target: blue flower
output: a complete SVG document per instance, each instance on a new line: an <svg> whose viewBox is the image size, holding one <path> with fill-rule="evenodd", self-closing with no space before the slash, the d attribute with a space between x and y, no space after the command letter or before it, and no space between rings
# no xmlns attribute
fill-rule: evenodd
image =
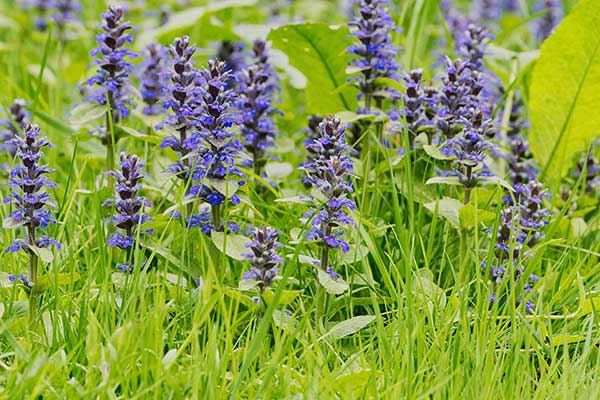
<svg viewBox="0 0 600 400"><path fill-rule="evenodd" d="M538 0L532 10L536 13L541 13L541 16L531 22L531 25L534 35L539 42L544 41L553 31L555 27L559 24L562 19L564 12L561 0Z"/></svg>
<svg viewBox="0 0 600 400"><path fill-rule="evenodd" d="M160 103L161 96L165 92L168 79L166 49L162 46L155 43L148 45L142 54L143 60L140 66L140 71L139 75L140 83L140 91L142 99L146 105L142 112L147 115L157 115L163 113L164 109Z"/></svg>
<svg viewBox="0 0 600 400"><path fill-rule="evenodd" d="M348 155L350 148L345 142L345 129L340 120L328 115L319 125L319 135L305 146L314 154L312 158L300 166L307 174L307 182L314 188L319 191L325 200L324 204L319 204L305 214L305 218L311 218L311 228L307 234L307 239L318 241L324 252L321 268L327 270L327 250L337 248L345 252L349 251L349 244L343 239L344 228L353 225L349 212L355 209L354 202L349 198L353 191L351 184L351 177L353 166L352 161Z"/></svg>
<svg viewBox="0 0 600 400"><path fill-rule="evenodd" d="M128 116L134 104L129 97L131 93L131 83L129 77L132 66L128 60L136 57L135 53L125 47L133 41L133 35L128 32L134 29L128 22L123 20L125 12L121 6L111 6L106 13L101 14L103 20L100 26L102 32L95 35L98 45L90 54L97 58L93 61L98 67L95 75L87 80L88 91L86 100L110 107L113 124Z"/></svg>
<svg viewBox="0 0 600 400"><path fill-rule="evenodd" d="M237 81L236 91L238 95L235 105L241 116L241 134L243 145L252 158L255 173L260 176L267 159L267 150L275 145L274 139L278 132L272 117L280 112L273 105L275 95L280 89L278 85L279 78L270 62L266 42L257 39L252 46L254 62L243 69L236 75Z"/></svg>
<svg viewBox="0 0 600 400"><path fill-rule="evenodd" d="M27 108L30 104L26 101L21 99L15 99L12 105L9 107L10 117L2 120L0 120L0 151L5 152L12 158L14 157L17 151L17 147L13 140L16 136L21 135L29 121L31 114Z"/></svg>
<svg viewBox="0 0 600 400"><path fill-rule="evenodd" d="M22 162L13 168L10 174L9 184L12 190L10 195L5 199L5 203L12 203L14 208L9 217L14 225L25 228L26 235L25 240L17 239L6 251L13 252L23 249L28 251L28 244L40 247L46 247L51 244L59 247L55 240L45 237L36 239L37 230L56 222L49 209L56 207L46 189L58 186L46 176L53 172L47 165L41 165L40 161L43 155L42 148L52 146L46 138L40 137L40 131L38 126L34 124L28 124L24 126L23 136L15 136L9 141L16 149L16 155Z"/></svg>
<svg viewBox="0 0 600 400"><path fill-rule="evenodd" d="M251 269L243 274L243 280L255 280L259 282L259 289L262 291L271 284L279 271L278 265L283 264L283 259L277 253L277 249L282 247L282 244L277 241L280 234L281 233L270 227L255 228L252 232L253 240L245 246L252 252L242 255L251 263Z"/></svg>
<svg viewBox="0 0 600 400"><path fill-rule="evenodd" d="M53 5L54 11L52 17L59 30L59 36L62 41L67 40L67 34L66 30L68 25L75 22L81 22L79 14L84 10L77 0L55 0Z"/></svg>
<svg viewBox="0 0 600 400"><path fill-rule="evenodd" d="M197 127L197 105L201 95L196 81L199 77L199 72L194 67L192 58L197 48L190 44L190 38L185 36L175 39L169 49L171 63L170 82L166 89L163 107L172 111L165 121L157 126L158 129L167 126L174 128L178 134L166 137L161 144L162 148L170 148L179 154L181 160L170 166L167 171L175 174L184 179L188 178L192 159L186 156L189 152L186 143L190 135L194 134Z"/></svg>
<svg viewBox="0 0 600 400"><path fill-rule="evenodd" d="M143 166L136 155L127 155L121 152L120 161L120 170L113 171L109 171L108 174L115 178L116 182L115 186L116 196L105 201L103 205L109 207L114 207L115 213L111 220L114 225L123 231L113 232L110 236L108 242L109 246L124 249L130 248L135 245L135 240L138 236L138 228L151 219L144 211L144 208L151 206L150 202L145 198L138 195L143 177L141 170Z"/></svg>
<svg viewBox="0 0 600 400"><path fill-rule="evenodd" d="M390 88L381 86L376 80L380 78L398 79L399 64L395 60L396 56L400 49L393 45L391 33L398 30L388 10L390 4L388 0L358 0L357 15L349 23L350 28L354 28L352 34L358 42L348 47L348 52L356 57L349 65L360 71L360 75L352 79L357 85L362 93L358 97L364 97L366 111L370 111L371 106L370 101L374 98L397 98L397 92Z"/></svg>

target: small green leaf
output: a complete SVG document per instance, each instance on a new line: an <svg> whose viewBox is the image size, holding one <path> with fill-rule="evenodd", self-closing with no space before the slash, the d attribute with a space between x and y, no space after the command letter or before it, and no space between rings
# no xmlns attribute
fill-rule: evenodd
<svg viewBox="0 0 600 400"><path fill-rule="evenodd" d="M371 120L375 119L375 115L371 114L359 114L354 112L346 111L342 111L337 113L334 115L342 121L342 122L347 124L362 120Z"/></svg>
<svg viewBox="0 0 600 400"><path fill-rule="evenodd" d="M273 321L277 327L286 331L293 330L297 325L297 320L292 316L288 315L285 311L279 310L274 310L272 315Z"/></svg>
<svg viewBox="0 0 600 400"><path fill-rule="evenodd" d="M238 284L238 289L244 291L249 291L253 290L259 285L259 281L258 281L254 279L241 279Z"/></svg>
<svg viewBox="0 0 600 400"><path fill-rule="evenodd" d="M342 294L348 290L349 286L341 277L335 280L327 273L321 269L318 269L317 277L319 282L327 292L334 295L338 295Z"/></svg>
<svg viewBox="0 0 600 400"><path fill-rule="evenodd" d="M15 229L20 227L23 225L23 221L19 221L10 216L7 216L3 221L2 227L5 229Z"/></svg>
<svg viewBox="0 0 600 400"><path fill-rule="evenodd" d="M210 186L216 190L220 193L229 198L234 195L239 188L239 185L237 181L233 180L213 179L209 179Z"/></svg>
<svg viewBox="0 0 600 400"><path fill-rule="evenodd" d="M54 257L52 251L48 248L44 248L30 245L29 247L39 258L42 262L46 263L50 263L53 261Z"/></svg>
<svg viewBox="0 0 600 400"><path fill-rule="evenodd" d="M472 205L468 204L463 206L459 211L460 224L462 228L472 228L476 226L476 222L481 224L482 223L488 226L493 223L496 217L495 213L490 211L484 210L479 209Z"/></svg>
<svg viewBox="0 0 600 400"><path fill-rule="evenodd" d="M301 294L301 290L283 290L278 301L278 305L286 305L291 303ZM263 293L263 297L265 301L269 306L272 301L274 296L273 291L269 289Z"/></svg>
<svg viewBox="0 0 600 400"><path fill-rule="evenodd" d="M294 172L294 168L292 164L288 162L270 162L265 165L265 172L267 177L277 182L279 182Z"/></svg>
<svg viewBox="0 0 600 400"><path fill-rule="evenodd" d="M340 322L333 326L325 336L326 337L331 337L335 339L343 338L351 335L355 333L364 328L376 319L376 317L371 315L367 315L363 316L357 316L344 321Z"/></svg>
<svg viewBox="0 0 600 400"><path fill-rule="evenodd" d="M499 185L510 192L514 192L514 189L512 185L503 179L496 176L489 176L491 177L487 177L480 179L479 183L483 185Z"/></svg>
<svg viewBox="0 0 600 400"><path fill-rule="evenodd" d="M241 255L249 252L246 244L250 243L250 239L242 235L234 234L230 234L226 235L222 232L213 231L211 234L211 238L216 248L230 257L236 260L242 260L245 258Z"/></svg>
<svg viewBox="0 0 600 400"><path fill-rule="evenodd" d="M439 147L427 144L423 144L423 149L427 155L428 154L431 157L438 160L448 160L452 158L443 154L440 150Z"/></svg>
<svg viewBox="0 0 600 400"><path fill-rule="evenodd" d="M148 135L135 129L125 126L120 125L115 128L121 131L128 135L146 142L153 144L160 144L162 141L162 137L153 135ZM119 136L121 135L116 135Z"/></svg>
<svg viewBox="0 0 600 400"><path fill-rule="evenodd" d="M105 116L107 111L106 107L94 103L84 102L81 103L71 110L69 120L70 124L75 126L80 127L98 119Z"/></svg>
<svg viewBox="0 0 600 400"><path fill-rule="evenodd" d="M456 228L460 228L460 211L464 206L464 204L456 199L444 197L443 199L429 203L423 205L430 211L435 214L437 211L437 214L447 220L452 226Z"/></svg>
<svg viewBox="0 0 600 400"><path fill-rule="evenodd" d="M462 184L457 176L449 176L445 177L439 176L437 177L433 177L429 179L426 181L426 185L435 184L441 184L454 185L461 186Z"/></svg>

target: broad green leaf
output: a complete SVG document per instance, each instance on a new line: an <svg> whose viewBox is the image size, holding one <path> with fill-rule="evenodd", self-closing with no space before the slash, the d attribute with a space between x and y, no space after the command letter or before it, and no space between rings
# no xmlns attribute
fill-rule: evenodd
<svg viewBox="0 0 600 400"><path fill-rule="evenodd" d="M292 164L288 162L278 162L274 161L266 164L265 167L265 172L268 178L278 182L282 181L285 178L290 175L294 172L294 168Z"/></svg>
<svg viewBox="0 0 600 400"><path fill-rule="evenodd" d="M278 305L286 305L291 303L300 295L301 291L299 290L283 290L281 295L278 301ZM274 293L272 290L267 290L263 293L263 297L268 306L273 301Z"/></svg>
<svg viewBox="0 0 600 400"><path fill-rule="evenodd" d="M335 339L339 339L353 334L362 329L374 321L376 317L372 315L366 315L362 316L357 316L341 322L333 326L325 336L327 337L331 337Z"/></svg>
<svg viewBox="0 0 600 400"><path fill-rule="evenodd" d="M221 0L208 5L189 8L171 15L168 23L161 27L156 29L145 29L139 36L136 41L137 48L142 48L158 38L163 43L170 42L176 37L186 34L193 38L204 40L209 36L212 41L227 39L237 39L237 37L224 37L223 34L230 34L227 29L221 27L220 31L216 29L208 29L214 34L197 36L199 28L202 33L206 33L207 25L216 28L213 24L208 24L209 20L205 17L212 13L229 8L235 8L254 5L258 0ZM216 38L215 33L221 35Z"/></svg>
<svg viewBox="0 0 600 400"><path fill-rule="evenodd" d="M278 310L274 310L272 315L273 321L278 328L285 330L293 330L297 324L297 320L293 317L289 315L284 311Z"/></svg>
<svg viewBox="0 0 600 400"><path fill-rule="evenodd" d="M424 145L423 146L423 150L431 157L438 160L447 160L453 158L443 154L440 150L439 147L431 145L426 144Z"/></svg>
<svg viewBox="0 0 600 400"><path fill-rule="evenodd" d="M470 204L460 207L459 214L460 224L462 228L472 228L476 226L476 223L483 223L489 226L492 224L496 217L496 213L490 211L478 209L478 208Z"/></svg>
<svg viewBox="0 0 600 400"><path fill-rule="evenodd" d="M339 112L345 110L353 110L357 108L356 91L351 85L341 89L347 82L346 67L349 61L349 57L346 50L350 43L349 32L346 27L333 27L323 23L302 23L286 25L272 30L268 37L272 42L273 47L282 51L288 56L290 64L301 72L307 79L306 91L308 112L322 114Z"/></svg>
<svg viewBox="0 0 600 400"><path fill-rule="evenodd" d="M447 220L450 224L456 228L460 228L460 217L459 217L461 208L465 206L463 203L455 199L446 197L440 200L425 204L423 206L433 213L436 213L440 216Z"/></svg>
<svg viewBox="0 0 600 400"><path fill-rule="evenodd" d="M242 235L232 234L225 235L223 232L219 232L213 231L211 234L212 241L217 248L228 256L236 260L242 260L245 258L241 255L249 252L249 249L245 245L250 242L250 239Z"/></svg>
<svg viewBox="0 0 600 400"><path fill-rule="evenodd" d="M119 125L117 129L122 131L128 135L146 142L153 144L159 144L163 141L162 137L155 135L149 135L132 128L125 126Z"/></svg>
<svg viewBox="0 0 600 400"><path fill-rule="evenodd" d="M326 272L319 268L317 274L317 278L319 282L323 287L326 291L326 292L331 294L338 295L343 294L349 287L348 285L341 277L335 280Z"/></svg>
<svg viewBox="0 0 600 400"><path fill-rule="evenodd" d="M2 225L3 229L13 229L21 227L24 223L23 221L19 221L14 218L10 216L9 216L5 218L4 219Z"/></svg>
<svg viewBox="0 0 600 400"><path fill-rule="evenodd" d="M542 47L540 56L534 68L530 92L531 124L530 143L533 154L542 167L542 175L554 182L564 176L573 165L573 156L579 152L586 150L588 145L600 133L600 118L596 118L600 105L600 0L582 0L557 28L555 32L547 39Z"/></svg>
<svg viewBox="0 0 600 400"><path fill-rule="evenodd" d="M70 124L79 127L105 116L107 111L106 107L93 103L85 102L78 105L71 110L69 120Z"/></svg>

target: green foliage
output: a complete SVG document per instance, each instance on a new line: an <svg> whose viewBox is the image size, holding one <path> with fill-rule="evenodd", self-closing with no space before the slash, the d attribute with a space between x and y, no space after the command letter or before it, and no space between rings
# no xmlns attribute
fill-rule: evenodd
<svg viewBox="0 0 600 400"><path fill-rule="evenodd" d="M600 24L600 3L595 0L582 0L573 11L542 46L541 54L535 66L530 90L532 127L531 136L531 149L542 168L543 175L555 183L574 166L573 156L579 152L585 151L593 140L598 137L600 130L600 119L595 117L600 105L600 32L597 28Z"/></svg>
<svg viewBox="0 0 600 400"><path fill-rule="evenodd" d="M335 113L346 110L356 110L356 91L347 82L348 77L345 72L349 59L346 50L350 43L348 28L339 26L333 27L323 23L303 23L283 26L272 30L268 37L273 42L273 46L282 51L288 56L290 64L296 68L308 78L306 89L306 105L308 113L317 114Z"/></svg>

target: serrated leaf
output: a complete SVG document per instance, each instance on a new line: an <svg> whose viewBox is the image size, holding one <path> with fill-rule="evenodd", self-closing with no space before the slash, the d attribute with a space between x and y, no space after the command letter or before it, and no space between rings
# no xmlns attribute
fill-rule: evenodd
<svg viewBox="0 0 600 400"><path fill-rule="evenodd" d="M531 129L530 136L530 145L533 155L542 167L542 176L556 182L570 170L575 162L572 158L576 154L585 150L589 144L600 132L600 118L596 117L600 104L600 28L600 2L596 0L582 0L563 21L543 44L540 56L534 68L530 90Z"/></svg>
<svg viewBox="0 0 600 400"><path fill-rule="evenodd" d="M336 339L338 339L349 336L355 333L364 328L368 325L375 320L376 317L371 315L367 315L363 316L357 316L341 322L333 326L325 336L326 337L330 337Z"/></svg>
<svg viewBox="0 0 600 400"><path fill-rule="evenodd" d="M436 213L440 216L447 220L452 226L456 228L460 228L460 211L464 204L456 199L444 197L443 199L429 203L424 204L424 207L433 213Z"/></svg>
<svg viewBox="0 0 600 400"><path fill-rule="evenodd" d="M321 269L318 269L317 277L319 282L323 287L326 291L326 292L331 294L338 295L342 294L348 290L349 286L341 277L335 280L327 273Z"/></svg>
<svg viewBox="0 0 600 400"><path fill-rule="evenodd" d="M222 232L213 231L211 234L211 238L216 248L230 257L236 260L242 260L245 258L241 255L250 251L246 246L246 244L250 243L250 239L242 235L234 234L230 234L226 235Z"/></svg>
<svg viewBox="0 0 600 400"><path fill-rule="evenodd" d="M349 86L341 90L337 90L347 84L347 76L345 70L350 58L346 51L350 43L349 30L345 27L333 27L323 23L301 23L285 25L272 30L268 37L272 42L273 47L282 51L288 56L290 64L299 70L307 79L306 89L307 105L307 112L322 114L339 112L343 110L352 110L357 109L356 90Z"/></svg>

